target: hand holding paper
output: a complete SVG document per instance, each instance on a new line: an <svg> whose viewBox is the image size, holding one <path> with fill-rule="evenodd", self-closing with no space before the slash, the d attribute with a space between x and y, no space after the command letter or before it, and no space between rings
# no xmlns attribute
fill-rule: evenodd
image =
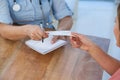
<svg viewBox="0 0 120 80"><path fill-rule="evenodd" d="M51 41L53 38L53 36L71 36L71 32L69 31L49 31L47 32L49 36L49 37L45 39L44 38L44 43L42 43L41 39L40 41L30 40L26 41L25 44L34 50L42 54L46 54L60 47L65 45L65 44L68 42L64 40L60 40L56 41L53 45L51 42Z"/></svg>

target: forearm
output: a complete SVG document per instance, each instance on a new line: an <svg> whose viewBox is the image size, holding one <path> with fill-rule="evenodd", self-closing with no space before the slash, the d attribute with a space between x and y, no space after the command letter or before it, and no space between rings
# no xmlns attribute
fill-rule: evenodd
<svg viewBox="0 0 120 80"><path fill-rule="evenodd" d="M27 36L25 31L21 25L21 27L19 26L8 25L4 24L0 24L0 35L5 38L12 40L16 40L24 38Z"/></svg>
<svg viewBox="0 0 120 80"><path fill-rule="evenodd" d="M120 67L120 62L117 60L113 58L106 53L97 46L95 47L89 51L90 55L100 64L103 69L107 71L110 75L113 75ZM91 48L92 48L92 47L91 46Z"/></svg>
<svg viewBox="0 0 120 80"><path fill-rule="evenodd" d="M71 16L68 16L64 18L60 20L59 19L58 30L70 30L73 24L73 21Z"/></svg>

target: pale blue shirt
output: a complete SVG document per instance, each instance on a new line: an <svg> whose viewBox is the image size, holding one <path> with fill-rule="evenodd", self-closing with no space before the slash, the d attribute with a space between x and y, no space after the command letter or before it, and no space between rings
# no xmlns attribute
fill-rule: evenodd
<svg viewBox="0 0 120 80"><path fill-rule="evenodd" d="M55 19L59 20L67 16L72 16L72 12L71 11L67 5L65 1L66 0L50 0L50 2L47 0L42 0L42 6L45 17L45 21L43 18L43 16L42 11L40 7L39 0L16 0L17 3L20 4L21 8L21 10L17 12L13 10L14 0L0 0L0 21L1 23L10 24L16 23L19 24L32 24L39 25L40 23L41 22L48 23L46 22L50 23L52 22L50 14L51 14L52 11L52 13L55 18Z"/></svg>

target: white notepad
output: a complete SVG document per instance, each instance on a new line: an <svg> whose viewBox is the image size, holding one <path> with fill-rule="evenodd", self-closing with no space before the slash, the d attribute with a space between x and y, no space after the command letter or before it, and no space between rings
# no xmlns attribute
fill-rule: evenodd
<svg viewBox="0 0 120 80"><path fill-rule="evenodd" d="M63 40L58 40L56 43L52 44L51 45L51 41L53 37L54 36L49 36L48 38L44 39L44 40L43 44L42 41L29 40L25 42L26 45L36 51L42 54L46 54L64 45L68 42Z"/></svg>

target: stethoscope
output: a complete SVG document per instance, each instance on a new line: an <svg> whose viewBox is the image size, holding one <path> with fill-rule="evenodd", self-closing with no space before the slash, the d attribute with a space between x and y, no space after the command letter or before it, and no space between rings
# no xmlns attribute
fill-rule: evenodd
<svg viewBox="0 0 120 80"><path fill-rule="evenodd" d="M42 23L41 21L40 24L43 24L43 21L46 22L46 24L45 22L46 26L48 26L53 23L53 21L49 23L49 22L46 21L46 19L43 9L42 5L42 1L40 0L39 1L40 6L42 13L43 19ZM21 10L21 5L16 2L16 0L14 0L14 3L12 9L13 7L13 11L18 12ZM48 0L49 4L50 7L50 0ZM33 1L31 0L30 0L31 2ZM52 10L51 8L50 11Z"/></svg>
<svg viewBox="0 0 120 80"><path fill-rule="evenodd" d="M13 9L13 11L17 12L21 10L21 8L20 4L17 3L16 0L14 0Z"/></svg>

